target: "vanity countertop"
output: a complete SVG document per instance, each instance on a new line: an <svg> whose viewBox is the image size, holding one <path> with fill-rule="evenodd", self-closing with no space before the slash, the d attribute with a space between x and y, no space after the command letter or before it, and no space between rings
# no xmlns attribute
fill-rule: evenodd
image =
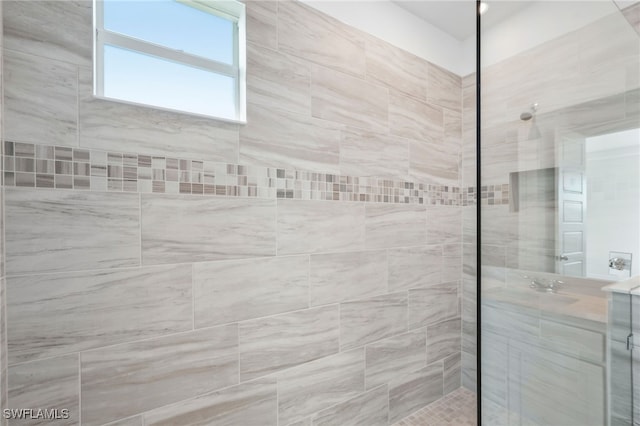
<svg viewBox="0 0 640 426"><path fill-rule="evenodd" d="M483 291L483 297L487 304L491 305L507 303L521 308L525 314L545 316L551 315L560 318L574 319L591 321L601 324L607 324L607 301L606 297L575 293L564 292L552 293L541 292L526 288L497 287Z"/></svg>
<svg viewBox="0 0 640 426"><path fill-rule="evenodd" d="M629 294L640 295L640 275L633 277L626 280L613 283L602 288L602 290L606 292L617 293Z"/></svg>

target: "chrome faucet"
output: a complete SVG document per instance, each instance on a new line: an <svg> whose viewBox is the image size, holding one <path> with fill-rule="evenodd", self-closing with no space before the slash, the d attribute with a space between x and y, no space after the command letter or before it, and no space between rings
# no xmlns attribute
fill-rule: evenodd
<svg viewBox="0 0 640 426"><path fill-rule="evenodd" d="M564 282L559 280L553 279L539 278L533 277L530 282L529 287L536 290L536 291L552 293L556 293L560 287Z"/></svg>

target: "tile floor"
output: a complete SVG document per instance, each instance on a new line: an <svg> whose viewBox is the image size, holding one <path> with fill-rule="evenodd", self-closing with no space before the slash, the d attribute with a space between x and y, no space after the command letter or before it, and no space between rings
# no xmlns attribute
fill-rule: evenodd
<svg viewBox="0 0 640 426"><path fill-rule="evenodd" d="M476 415L476 393L462 387L396 423L392 426L477 426Z"/></svg>

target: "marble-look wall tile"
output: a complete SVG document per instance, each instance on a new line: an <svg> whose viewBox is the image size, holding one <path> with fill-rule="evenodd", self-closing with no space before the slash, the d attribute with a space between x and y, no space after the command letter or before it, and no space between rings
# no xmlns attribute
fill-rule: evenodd
<svg viewBox="0 0 640 426"><path fill-rule="evenodd" d="M413 247L392 249L388 250L388 270L389 274L388 281L389 289L391 292L427 287L442 283L442 245L433 246Z"/></svg>
<svg viewBox="0 0 640 426"><path fill-rule="evenodd" d="M387 291L387 252L382 250L366 251L342 253L311 255L309 276L310 288L310 302L312 306L340 302L383 294Z"/></svg>
<svg viewBox="0 0 640 426"><path fill-rule="evenodd" d="M144 426L143 423L143 418L140 414L139 416L136 416L121 420L109 423L103 426Z"/></svg>
<svg viewBox="0 0 640 426"><path fill-rule="evenodd" d="M442 275L443 282L454 281L460 281L462 278L462 258L463 254L462 249L462 244L445 244L443 247L443 277Z"/></svg>
<svg viewBox="0 0 640 426"><path fill-rule="evenodd" d="M340 306L340 339L341 351L357 347L407 331L407 315L408 305L406 292L401 292L343 303Z"/></svg>
<svg viewBox="0 0 640 426"><path fill-rule="evenodd" d="M364 41L356 31L333 18L314 9L300 2L290 1L278 2L278 32L277 37L279 50L332 68L358 76L364 76L365 70L365 54Z"/></svg>
<svg viewBox="0 0 640 426"><path fill-rule="evenodd" d="M443 369L444 391L445 395L458 389L461 385L461 354L462 353L458 352L447 357L443 359Z"/></svg>
<svg viewBox="0 0 640 426"><path fill-rule="evenodd" d="M114 346L81 353L81 403L83 424L101 424L140 413L238 383L238 324L223 326L173 335L145 341Z"/></svg>
<svg viewBox="0 0 640 426"><path fill-rule="evenodd" d="M273 258L201 263L194 264L194 323L196 328L239 321L307 308L309 301L309 256L286 256Z"/></svg>
<svg viewBox="0 0 640 426"><path fill-rule="evenodd" d="M389 130L391 134L408 138L419 141L433 140L439 142L443 140L444 132L444 118L442 108L426 103L396 92L392 90L389 95Z"/></svg>
<svg viewBox="0 0 640 426"><path fill-rule="evenodd" d="M58 2L54 1L4 1L4 48L76 64L90 66L92 62L92 2L87 0Z"/></svg>
<svg viewBox="0 0 640 426"><path fill-rule="evenodd" d="M250 425L277 426L277 391L275 378L265 378L245 383L216 392L203 395L149 412L144 414L144 421L146 426L199 426L210 425L223 426Z"/></svg>
<svg viewBox="0 0 640 426"><path fill-rule="evenodd" d="M482 331L482 354L481 358L482 368L482 391L483 399L488 399L504 407L508 406L508 401L509 389L508 385L509 355L509 338L485 331Z"/></svg>
<svg viewBox="0 0 640 426"><path fill-rule="evenodd" d="M312 417L309 417L303 420L291 423L288 425L286 426L312 426Z"/></svg>
<svg viewBox="0 0 640 426"><path fill-rule="evenodd" d="M314 413L358 395L364 390L364 352L361 348L328 357L290 369L278 375L278 415L280 424L287 424L301 420Z"/></svg>
<svg viewBox="0 0 640 426"><path fill-rule="evenodd" d="M395 178L404 178L408 177L409 160L408 155L409 141L403 138L354 128L349 128L341 132L340 153L340 173L355 176L371 176Z"/></svg>
<svg viewBox="0 0 640 426"><path fill-rule="evenodd" d="M240 373L241 381L245 381L324 357L339 352L339 305L330 305L323 307L315 308L259 319L246 321L239 323L240 361Z"/></svg>
<svg viewBox="0 0 640 426"><path fill-rule="evenodd" d="M12 277L7 280L7 324L9 356L9 364L42 358L190 329L192 324L191 266L179 266L103 271Z"/></svg>
<svg viewBox="0 0 640 426"><path fill-rule="evenodd" d="M443 396L443 368L441 363L436 363L414 372L398 375L389 385L389 422L394 423Z"/></svg>
<svg viewBox="0 0 640 426"><path fill-rule="evenodd" d="M477 362L475 353L471 354L466 352L462 352L462 386L476 393L477 387Z"/></svg>
<svg viewBox="0 0 640 426"><path fill-rule="evenodd" d="M426 332L422 329L389 338L366 346L365 350L366 368L366 388L371 389L380 385L390 382L400 374L409 373L426 366Z"/></svg>
<svg viewBox="0 0 640 426"><path fill-rule="evenodd" d="M59 61L20 53L9 50L4 50L4 138L8 140L35 143L50 143L67 146L77 146L77 66ZM45 2L28 2L37 5L41 5ZM14 4L22 2L6 2Z"/></svg>
<svg viewBox="0 0 640 426"><path fill-rule="evenodd" d="M313 426L332 426L336 425L347 426L384 426L388 425L388 387L383 385L364 393L344 402L319 412L313 419Z"/></svg>
<svg viewBox="0 0 640 426"><path fill-rule="evenodd" d="M8 275L28 273L136 266L140 261L139 202L138 195L97 193L70 191L51 191L31 189L5 189L6 249L6 266Z"/></svg>
<svg viewBox="0 0 640 426"><path fill-rule="evenodd" d="M441 284L436 284L425 288L409 290L409 329L422 327L435 324L458 316L458 282L449 282Z"/></svg>
<svg viewBox="0 0 640 426"><path fill-rule="evenodd" d="M244 2L246 9L246 33L247 41L267 47L271 49L277 49L277 20L278 2L269 0L248 0Z"/></svg>
<svg viewBox="0 0 640 426"><path fill-rule="evenodd" d="M214 119L144 107L134 106L93 97L92 69L80 67L78 88L79 112L79 143L81 147L128 152L142 152L148 155L168 155L229 163L237 163L238 157L239 125L219 121Z"/></svg>
<svg viewBox="0 0 640 426"><path fill-rule="evenodd" d="M3 408L21 409L57 409L61 415L63 409L68 410L68 418L51 421L40 419L11 420L8 424L33 425L53 424L58 425L78 425L80 420L79 405L79 360L77 354L64 356L12 366L9 371L8 384L8 404Z"/></svg>
<svg viewBox="0 0 640 426"><path fill-rule="evenodd" d="M484 330L501 335L508 336L521 341L527 341L538 338L540 331L540 319L535 317L503 309L500 307L487 306L483 303L482 308L482 325Z"/></svg>
<svg viewBox="0 0 640 426"><path fill-rule="evenodd" d="M365 208L363 204L308 201L278 200L277 238L278 246L278 254L316 253L330 251L356 251L364 248L365 232Z"/></svg>
<svg viewBox="0 0 640 426"><path fill-rule="evenodd" d="M462 208L449 206L439 206L437 207L431 207L427 209L427 242L430 244L449 244L462 242Z"/></svg>
<svg viewBox="0 0 640 426"><path fill-rule="evenodd" d="M8 375L7 363L8 365L6 322L6 281L4 277L0 277L0 405L3 407L8 407L8 389L7 391L8 381L7 377ZM7 422L6 420L0 420L0 426L6 426ZM0 15L2 13L0 9Z"/></svg>
<svg viewBox="0 0 640 426"><path fill-rule="evenodd" d="M372 84L363 80L344 73L317 65L312 67L311 80L311 109L313 117L329 120L347 125L380 132L387 132L389 94L386 88Z"/></svg>
<svg viewBox="0 0 640 426"><path fill-rule="evenodd" d="M305 169L333 173L339 173L339 156L340 134L339 129L336 125L312 118L307 115L292 113L275 108L252 104L248 104L247 112L248 116L248 123L240 129L240 159L242 163L290 169ZM286 123L286 125L275 125L275 123Z"/></svg>
<svg viewBox="0 0 640 426"><path fill-rule="evenodd" d="M426 207L417 205L405 205L397 204L393 205L375 204L367 204L366 209L365 232L366 244L367 248L386 248L410 246L416 246L424 244L426 240Z"/></svg>
<svg viewBox="0 0 640 426"><path fill-rule="evenodd" d="M460 111L462 106L461 91L462 85L461 78L453 73L435 65L429 63L427 82L427 100L431 103L456 111Z"/></svg>
<svg viewBox="0 0 640 426"><path fill-rule="evenodd" d="M247 43L247 102L270 108L276 108L297 113L309 115L311 102L310 89L310 68L309 64L292 56L251 43ZM251 4L250 8L260 7L263 2L266 6L277 5L277 2L263 1L251 1L246 4ZM250 125L253 120L253 116L247 117Z"/></svg>
<svg viewBox="0 0 640 426"><path fill-rule="evenodd" d="M456 148L456 152L460 157L462 146L462 114L461 112L444 109L444 142L450 149Z"/></svg>
<svg viewBox="0 0 640 426"><path fill-rule="evenodd" d="M433 138L435 139L412 140L409 145L410 157L410 175L415 178L442 185L453 186L459 185L460 169L460 160L458 152L447 145L443 144L441 138Z"/></svg>
<svg viewBox="0 0 640 426"><path fill-rule="evenodd" d="M381 84L418 99L426 101L427 75L428 66L426 61L373 36L369 36L366 40L366 78L370 81Z"/></svg>
<svg viewBox="0 0 640 426"><path fill-rule="evenodd" d="M447 357L450 355L460 352L461 348L461 320L458 318L444 321L427 327L427 362L432 363Z"/></svg>
<svg viewBox="0 0 640 426"><path fill-rule="evenodd" d="M232 199L204 198L187 195L151 195L143 194L141 200L142 264L152 264L205 261L275 255L276 245L275 221L276 217L276 200L238 198Z"/></svg>

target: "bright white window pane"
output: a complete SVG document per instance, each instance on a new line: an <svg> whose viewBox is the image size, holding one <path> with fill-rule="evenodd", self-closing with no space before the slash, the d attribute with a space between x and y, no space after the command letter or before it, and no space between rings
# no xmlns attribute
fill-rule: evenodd
<svg viewBox="0 0 640 426"><path fill-rule="evenodd" d="M113 46L105 45L104 50L104 96L110 98L224 118L234 119L235 115L235 79L196 68Z"/></svg>
<svg viewBox="0 0 640 426"><path fill-rule="evenodd" d="M179 2L167 0L140 0L136 1L116 0L104 0L104 28L108 30L173 49L215 60L227 64L233 64L234 30L234 23L228 20L192 7Z"/></svg>

